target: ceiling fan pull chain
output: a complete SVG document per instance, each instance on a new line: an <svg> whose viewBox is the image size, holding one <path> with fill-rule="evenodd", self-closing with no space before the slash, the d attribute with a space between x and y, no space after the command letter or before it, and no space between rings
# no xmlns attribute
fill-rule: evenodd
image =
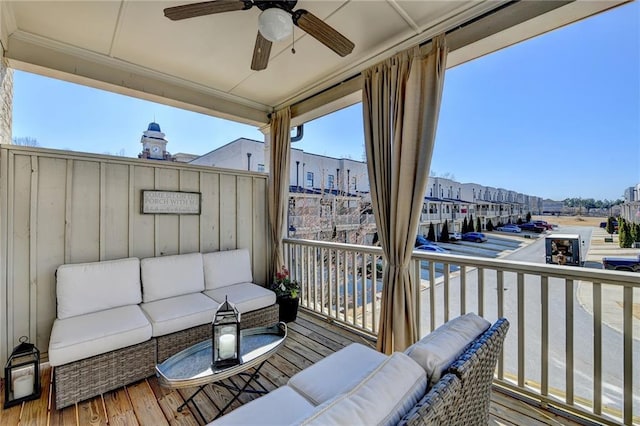
<svg viewBox="0 0 640 426"><path fill-rule="evenodd" d="M294 54L296 53L295 48L295 40L294 31L292 28L292 47L291 51L293 55Z"/></svg>

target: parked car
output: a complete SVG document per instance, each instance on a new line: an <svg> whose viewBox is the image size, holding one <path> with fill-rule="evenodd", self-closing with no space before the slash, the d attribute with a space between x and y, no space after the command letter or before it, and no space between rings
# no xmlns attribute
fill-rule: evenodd
<svg viewBox="0 0 640 426"><path fill-rule="evenodd" d="M418 250L431 251L441 253L449 253L449 251L441 247L434 244L429 244L425 245L422 245L415 248Z"/></svg>
<svg viewBox="0 0 640 426"><path fill-rule="evenodd" d="M414 247L417 247L423 245L427 245L434 244L424 236L418 235L415 242Z"/></svg>
<svg viewBox="0 0 640 426"><path fill-rule="evenodd" d="M484 233L476 232L468 232L462 235L462 239L463 241L467 241L478 242L478 243L487 241L487 237Z"/></svg>
<svg viewBox="0 0 640 426"><path fill-rule="evenodd" d="M531 222L527 223L524 223L520 225L518 225L521 229L523 231L527 231L531 232L540 233L544 232L547 229L545 228L537 225Z"/></svg>
<svg viewBox="0 0 640 426"><path fill-rule="evenodd" d="M462 234L459 232L450 232L449 235L449 240L454 241L458 241L462 239Z"/></svg>
<svg viewBox="0 0 640 426"><path fill-rule="evenodd" d="M621 257L617 258L613 257L605 257L602 259L603 269L615 270L619 271L640 272L640 254L635 258L627 258Z"/></svg>
<svg viewBox="0 0 640 426"><path fill-rule="evenodd" d="M543 220L535 220L531 222L538 226L544 228L548 230L553 230L554 226L555 225L550 224L547 222Z"/></svg>
<svg viewBox="0 0 640 426"><path fill-rule="evenodd" d="M505 224L507 225L500 226L496 228L498 232L499 231L504 232L521 233L522 231L520 227L516 225L512 224Z"/></svg>

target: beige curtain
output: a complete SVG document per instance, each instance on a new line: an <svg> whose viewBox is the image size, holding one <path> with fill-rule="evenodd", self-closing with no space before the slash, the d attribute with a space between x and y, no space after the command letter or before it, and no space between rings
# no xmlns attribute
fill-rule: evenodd
<svg viewBox="0 0 640 426"><path fill-rule="evenodd" d="M270 170L268 184L268 198L269 221L273 245L271 268L271 276L284 265L284 258L282 242L282 238L286 221L286 209L288 204L290 152L290 138L291 116L289 106L272 114L270 132Z"/></svg>
<svg viewBox="0 0 640 426"><path fill-rule="evenodd" d="M377 346L381 352L390 353L396 350L403 350L418 339L418 328L415 309L415 299L419 294L419 282L412 282L409 272L409 265L417 231L427 183L441 100L447 53L444 36L440 36L433 40L431 52L423 56L418 47L407 50L365 71L363 82L363 106L365 142L372 201L380 240L387 263L384 271L379 332Z"/></svg>

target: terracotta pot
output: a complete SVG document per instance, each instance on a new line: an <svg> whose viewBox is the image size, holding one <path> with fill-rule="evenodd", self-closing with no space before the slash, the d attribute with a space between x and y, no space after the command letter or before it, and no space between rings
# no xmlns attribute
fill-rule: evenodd
<svg viewBox="0 0 640 426"><path fill-rule="evenodd" d="M279 320L285 322L291 322L296 320L299 303L299 298L292 298L288 296L278 297L277 302L279 305Z"/></svg>

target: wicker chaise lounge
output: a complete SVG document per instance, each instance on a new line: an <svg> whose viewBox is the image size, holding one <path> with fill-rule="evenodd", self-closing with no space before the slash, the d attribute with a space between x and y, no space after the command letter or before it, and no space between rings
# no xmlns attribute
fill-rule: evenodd
<svg viewBox="0 0 640 426"><path fill-rule="evenodd" d="M291 377L288 383L265 396L256 399L213 421L210 425L250 424L258 419L265 424L295 424L314 425L337 424L416 425L488 425L491 388L495 369L509 325L506 319L499 319L493 325L474 314L466 314L443 325L403 352L396 352L388 357L366 346L354 343L329 356ZM276 409L284 406L289 407L285 410Z"/></svg>

